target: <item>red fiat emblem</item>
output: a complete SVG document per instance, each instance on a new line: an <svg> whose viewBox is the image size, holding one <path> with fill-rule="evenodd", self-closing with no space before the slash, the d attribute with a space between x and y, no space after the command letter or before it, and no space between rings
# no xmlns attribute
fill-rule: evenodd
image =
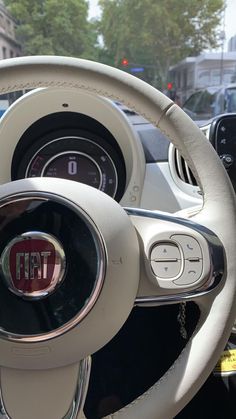
<svg viewBox="0 0 236 419"><path fill-rule="evenodd" d="M53 291L62 280L65 272L65 254L61 244L56 238L49 234L41 232L27 232L18 236L11 241L4 250L1 256L1 266L4 277L8 287L13 293L30 298L38 298L46 296Z"/></svg>

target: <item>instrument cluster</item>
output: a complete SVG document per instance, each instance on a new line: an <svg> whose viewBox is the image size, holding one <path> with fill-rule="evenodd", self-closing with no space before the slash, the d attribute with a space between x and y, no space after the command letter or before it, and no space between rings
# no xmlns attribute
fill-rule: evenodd
<svg viewBox="0 0 236 419"><path fill-rule="evenodd" d="M96 121L86 115L70 112L52 114L42 118L31 125L23 135L18 143L13 156L12 163L12 180L33 177L53 177L66 179L87 184L100 190L119 201L123 195L126 182L126 172L124 159L121 151L117 143L111 133Z"/></svg>

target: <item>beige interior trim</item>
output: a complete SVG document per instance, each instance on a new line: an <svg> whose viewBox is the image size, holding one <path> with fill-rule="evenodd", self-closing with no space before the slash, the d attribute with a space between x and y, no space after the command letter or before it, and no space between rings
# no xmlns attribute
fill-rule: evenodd
<svg viewBox="0 0 236 419"><path fill-rule="evenodd" d="M141 81L115 69L109 68L103 65L80 60L52 57L38 57L34 58L22 58L10 61L4 60L0 67L0 93L12 90L43 86L68 86L82 89L118 100L134 109L161 129L177 147L188 163L193 167L194 173L198 178L204 194L204 205L202 211L194 218L211 229L219 236L225 249L227 266L223 285L211 297L205 298L200 302L201 316L197 330L187 346L173 365L158 383L131 404L108 418L127 419L172 419L194 395L208 376L225 344L230 333L231 327L236 316L235 294L236 290L235 274L236 270L236 210L234 193L227 175L222 166L218 157L204 136L190 119L175 105L166 97Z"/></svg>
<svg viewBox="0 0 236 419"><path fill-rule="evenodd" d="M103 97L92 94L79 89L51 87L47 89L36 89L21 97L9 107L1 119L0 128L0 138L4 138L8 140L1 143L1 152L4 156L0 166L0 183L11 182L11 163L15 149L19 140L27 129L37 121L47 115L59 112L74 112L84 114L94 119L104 126L114 137L120 147L125 160L126 174L126 183L125 192L121 202L121 206L140 206L141 194L143 186L145 171L145 159L143 149L139 138L124 113L109 100ZM68 108L63 106L67 102Z"/></svg>
<svg viewBox="0 0 236 419"><path fill-rule="evenodd" d="M4 368L2 367L0 372L2 397L4 402L4 406L9 417L15 419L39 419L46 418L55 419L64 418L71 407L78 378L79 366L78 364L68 366L56 369L36 371L32 370L24 370Z"/></svg>

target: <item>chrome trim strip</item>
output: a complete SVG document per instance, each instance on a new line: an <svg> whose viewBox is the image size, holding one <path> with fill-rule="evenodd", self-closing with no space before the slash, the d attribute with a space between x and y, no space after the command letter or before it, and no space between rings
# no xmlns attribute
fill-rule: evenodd
<svg viewBox="0 0 236 419"><path fill-rule="evenodd" d="M106 273L107 261L107 257L106 246L101 232L98 227L90 217L83 209L73 202L59 195L46 192L24 192L6 197L2 202L1 207L6 205L12 202L16 202L20 200L34 199L45 201L52 200L66 206L83 218L91 232L98 252L98 274L94 288L89 298L87 299L86 304L79 313L65 324L52 331L46 333L34 335L20 335L12 333L0 328L0 337L15 342L40 342L49 340L55 338L64 334L76 326L85 318L96 302L103 287Z"/></svg>
<svg viewBox="0 0 236 419"><path fill-rule="evenodd" d="M117 170L115 164L110 155L101 145L92 140L88 138L77 136L67 136L63 137L60 137L55 139L48 142L38 149L29 162L25 172L25 178L29 177L28 176L29 169L32 162L36 155L47 146L55 142L59 142L60 140L71 139L77 139L89 142L96 145L98 147L106 154L110 161L113 167L115 175L116 183L114 193L112 197L114 198L117 192L118 186L118 177Z"/></svg>
<svg viewBox="0 0 236 419"><path fill-rule="evenodd" d="M91 356L90 356L80 361L78 377L76 392L75 391L74 399L70 408L68 412L64 418L62 419L78 419L81 412L82 412L84 405L87 393L89 383L91 368L91 362L92 364Z"/></svg>
<svg viewBox="0 0 236 419"><path fill-rule="evenodd" d="M3 398L1 384L0 387L0 419L11 419L7 412L5 407Z"/></svg>
<svg viewBox="0 0 236 419"><path fill-rule="evenodd" d="M178 150L176 148L176 160L179 173L180 177L180 178L184 183L185 181L185 177L183 171L182 163L181 158L181 156Z"/></svg>
<svg viewBox="0 0 236 419"><path fill-rule="evenodd" d="M191 180L190 170L188 165L186 161L185 161L184 165L185 163L185 168L187 176L188 182L189 184L193 185L192 178Z"/></svg>
<svg viewBox="0 0 236 419"><path fill-rule="evenodd" d="M210 230L204 226L194 222L190 219L186 219L154 211L136 208L129 208L124 208L128 215L133 216L148 218L166 221L185 226L194 230L201 234L207 242L209 247L211 248L211 264L209 278L197 289L175 294L173 293L168 295L152 296L141 296L136 298L134 305L137 306L147 306L171 304L176 304L181 302L195 300L208 294L218 286L222 278L224 270L224 266L223 247L217 236Z"/></svg>
<svg viewBox="0 0 236 419"><path fill-rule="evenodd" d="M79 366L78 378L77 383L76 389L72 403L72 404L68 412L62 419L78 419L80 414L83 409L87 393L89 383L91 368L91 356L90 356L80 361ZM4 404L3 396L1 386L0 387L0 419L13 419L8 414Z"/></svg>
<svg viewBox="0 0 236 419"><path fill-rule="evenodd" d="M213 291L219 284L221 280L221 276L218 276L212 280L210 287L209 285L206 289L201 288L198 290L193 290L188 292L176 294L172 294L163 296L146 296L136 297L134 305L137 306L160 306L168 304L177 304L183 302L192 301L207 295Z"/></svg>

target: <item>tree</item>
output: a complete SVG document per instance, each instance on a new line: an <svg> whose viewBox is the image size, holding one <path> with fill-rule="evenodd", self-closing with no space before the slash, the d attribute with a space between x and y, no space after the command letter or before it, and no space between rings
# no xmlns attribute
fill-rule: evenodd
<svg viewBox="0 0 236 419"><path fill-rule="evenodd" d="M129 57L129 61L142 66L147 65L147 69L152 72L153 84L165 84L169 67L185 57L196 55L208 47L213 48L217 46L217 31L224 5L224 0L125 0L100 0L102 15L99 25L99 29L104 41L104 47L113 58L115 67L119 65L123 56Z"/></svg>
<svg viewBox="0 0 236 419"><path fill-rule="evenodd" d="M45 54L73 56L77 56L85 58L96 58L95 44L97 36L92 23L88 22L87 18L88 12L88 4L86 0L5 0L6 6L18 23L16 34L23 46L23 53L27 55L36 55Z"/></svg>

